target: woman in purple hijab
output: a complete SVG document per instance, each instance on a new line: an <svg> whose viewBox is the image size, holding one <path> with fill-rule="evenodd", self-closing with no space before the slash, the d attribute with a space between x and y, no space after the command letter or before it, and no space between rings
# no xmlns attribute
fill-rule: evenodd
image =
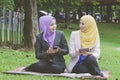
<svg viewBox="0 0 120 80"><path fill-rule="evenodd" d="M59 73L63 73L65 68L66 68L65 61L63 56L69 53L67 42L63 32L58 30L56 30L56 19L53 17L49 15L46 15L39 18L39 27L41 31L41 32L38 36L37 34L35 48L35 53L36 57L39 61L30 65L31 66L26 67L25 70L28 71L43 73L54 73L58 74Z"/></svg>
<svg viewBox="0 0 120 80"><path fill-rule="evenodd" d="M54 18L51 16L47 16L49 15L45 16L44 16L39 19L40 26L39 26L41 31L43 32L43 37L46 42L51 46L49 47L53 47L53 44L55 37L56 23L55 18ZM51 31L51 30L50 26L51 27L55 30ZM50 25L52 24L52 26ZM51 22L52 20L52 23Z"/></svg>

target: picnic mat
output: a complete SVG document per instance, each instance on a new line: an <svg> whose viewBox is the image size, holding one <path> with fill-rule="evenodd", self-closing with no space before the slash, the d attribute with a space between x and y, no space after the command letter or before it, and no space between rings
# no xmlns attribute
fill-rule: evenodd
<svg viewBox="0 0 120 80"><path fill-rule="evenodd" d="M88 73L82 73L78 74L74 73L66 73L56 74L44 73L30 72L22 70L26 67L21 67L16 69L8 71L3 71L3 73L8 74L19 74L28 75L32 75L45 76L56 76L63 77L76 78L83 78L81 79L86 78L90 79L88 78L94 79L92 78L96 79L100 79L107 80L108 77L109 79L110 73L109 75L109 71L106 70L102 71L102 72L104 76L105 77L95 76L94 76Z"/></svg>

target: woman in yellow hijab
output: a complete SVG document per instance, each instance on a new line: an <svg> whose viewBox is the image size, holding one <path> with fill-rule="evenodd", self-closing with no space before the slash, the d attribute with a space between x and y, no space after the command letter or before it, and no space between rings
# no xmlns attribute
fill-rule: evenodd
<svg viewBox="0 0 120 80"><path fill-rule="evenodd" d="M74 31L72 31L70 38L70 47L69 45L70 49L69 52L71 59L66 71L74 73L89 73L93 75L102 76L103 76L103 75L100 70L98 64L98 62L97 62L100 55L100 42L99 35L96 23L94 18L90 15L85 15L81 17L80 22L80 30Z"/></svg>

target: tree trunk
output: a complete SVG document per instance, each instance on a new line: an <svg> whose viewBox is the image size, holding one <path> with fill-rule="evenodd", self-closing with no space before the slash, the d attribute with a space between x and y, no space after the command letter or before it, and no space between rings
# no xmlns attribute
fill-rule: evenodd
<svg viewBox="0 0 120 80"><path fill-rule="evenodd" d="M73 14L73 16L72 19L73 17L73 22L76 22L76 11L75 11L71 14Z"/></svg>
<svg viewBox="0 0 120 80"><path fill-rule="evenodd" d="M70 15L68 11L65 11L65 27L63 28L70 28L68 26L70 22L70 16L68 15Z"/></svg>
<svg viewBox="0 0 120 80"><path fill-rule="evenodd" d="M23 39L24 47L29 48L34 48L34 45L36 40L36 36L38 32L38 21L37 8L37 4L36 0L24 0L24 5L25 17L24 24L23 35Z"/></svg>
<svg viewBox="0 0 120 80"><path fill-rule="evenodd" d="M107 7L107 21L105 22L109 23L112 22L111 15L112 17L112 8L111 4L108 4Z"/></svg>
<svg viewBox="0 0 120 80"><path fill-rule="evenodd" d="M59 10L56 10L55 15L54 15L56 19L57 23L59 20Z"/></svg>
<svg viewBox="0 0 120 80"><path fill-rule="evenodd" d="M17 11L19 7L20 11L21 11L21 9L23 5L23 0L14 0L15 7L14 11Z"/></svg>
<svg viewBox="0 0 120 80"><path fill-rule="evenodd" d="M80 6L78 9L78 13L77 11L79 17L79 21L82 16L83 16Z"/></svg>

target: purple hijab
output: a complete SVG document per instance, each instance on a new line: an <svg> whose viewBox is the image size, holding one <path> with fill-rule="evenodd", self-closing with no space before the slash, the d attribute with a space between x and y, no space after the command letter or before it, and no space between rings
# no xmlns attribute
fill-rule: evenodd
<svg viewBox="0 0 120 80"><path fill-rule="evenodd" d="M55 32L51 32L49 28L50 28L50 24L53 19L55 20L55 18L49 15L46 15L39 18L39 22L40 26L39 24L40 29L43 33L43 37L46 42L51 46L49 47L53 47L55 36Z"/></svg>

